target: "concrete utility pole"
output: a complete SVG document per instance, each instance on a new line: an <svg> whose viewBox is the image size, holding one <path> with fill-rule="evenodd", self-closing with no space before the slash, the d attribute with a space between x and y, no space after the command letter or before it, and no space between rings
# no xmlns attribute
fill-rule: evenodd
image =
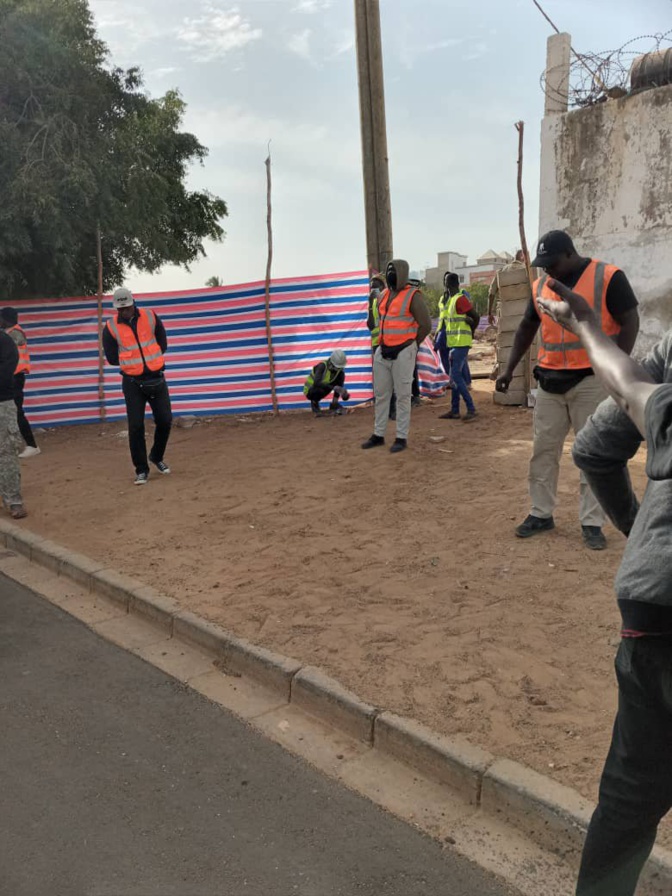
<svg viewBox="0 0 672 896"><path fill-rule="evenodd" d="M388 262L393 258L392 224L385 111L383 67L379 0L355 0L355 16L363 166L366 223L367 255L369 270L384 272Z"/></svg>

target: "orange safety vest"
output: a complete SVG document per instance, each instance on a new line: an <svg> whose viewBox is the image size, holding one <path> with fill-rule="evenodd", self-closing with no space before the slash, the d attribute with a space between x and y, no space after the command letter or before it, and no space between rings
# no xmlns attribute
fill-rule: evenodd
<svg viewBox="0 0 672 896"><path fill-rule="evenodd" d="M29 374L31 369L30 364L30 357L25 333L21 327L17 325L9 328L6 332L18 331L24 338L24 343L21 345L17 344L19 359L15 372L15 374L26 373L24 374Z"/></svg>
<svg viewBox="0 0 672 896"><path fill-rule="evenodd" d="M541 340L537 361L540 367L553 370L578 369L591 368L591 363L588 354L578 338L540 311L538 303L539 298L559 300L558 296L547 287L548 278L546 274L534 282L533 289L533 297L535 306L541 320ZM621 327L611 315L607 306L606 297L609 284L613 276L619 269L614 266L598 261L592 260L573 289L587 301L600 321L603 332L610 337L620 333Z"/></svg>
<svg viewBox="0 0 672 896"><path fill-rule="evenodd" d="M143 373L145 364L150 371L156 372L162 369L164 365L163 355L155 337L155 330L156 316L152 310L138 309L137 338L131 326L114 318L108 320L107 326L119 345L119 364L121 372L129 376L139 376Z"/></svg>
<svg viewBox="0 0 672 896"><path fill-rule="evenodd" d="M418 331L418 324L410 311L412 299L417 290L414 286L405 286L393 299L389 289L385 290L379 299L378 307L380 319L380 344L390 347L401 345L416 339Z"/></svg>

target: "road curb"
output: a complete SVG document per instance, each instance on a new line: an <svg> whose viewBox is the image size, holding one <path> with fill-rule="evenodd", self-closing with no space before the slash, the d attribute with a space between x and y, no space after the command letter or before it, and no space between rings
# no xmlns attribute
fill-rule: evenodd
<svg viewBox="0 0 672 896"><path fill-rule="evenodd" d="M573 790L516 762L495 756L465 740L437 734L421 724L367 703L317 668L250 643L180 607L178 603L155 589L5 520L0 520L0 544L40 565L124 607L127 612L148 619L175 638L194 644L213 656L218 667L226 674L246 676L281 695L284 700L419 772L452 788L458 795L491 816L499 817L523 832L542 847L576 863L593 806ZM645 896L664 896L672 891L672 853L656 847L642 877Z"/></svg>

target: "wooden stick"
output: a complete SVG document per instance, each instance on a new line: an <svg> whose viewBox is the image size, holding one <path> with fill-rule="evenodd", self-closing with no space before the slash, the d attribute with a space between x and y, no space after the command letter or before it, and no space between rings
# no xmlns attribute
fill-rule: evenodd
<svg viewBox="0 0 672 896"><path fill-rule="evenodd" d="M104 422L106 418L105 396L104 389L104 381L105 363L103 345L103 271L102 248L102 239L100 225L97 226L97 253L98 275L97 308L98 346L98 389L99 411L100 422Z"/></svg>
<svg viewBox="0 0 672 896"><path fill-rule="evenodd" d="M272 187L271 168L270 141L269 146L268 156L265 162L267 174L267 217L268 251L266 274L265 309L266 330L269 360L271 395L274 415L278 416L279 412L275 379L275 368L270 307L271 272L273 252L272 212L271 191Z"/></svg>
<svg viewBox="0 0 672 896"><path fill-rule="evenodd" d="M529 283L532 287L532 277L531 273L529 252L526 237L524 219L524 198L522 177L523 169L524 127L524 121L518 121L515 126L519 136L517 170L517 186L519 205L519 231L521 246L524 256ZM524 380L526 393L529 394L531 386L531 376L530 365L531 353L528 349L523 359L524 369Z"/></svg>

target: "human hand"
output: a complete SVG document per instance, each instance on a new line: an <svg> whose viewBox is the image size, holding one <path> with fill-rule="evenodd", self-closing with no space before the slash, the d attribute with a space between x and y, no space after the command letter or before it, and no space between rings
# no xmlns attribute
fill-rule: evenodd
<svg viewBox="0 0 672 896"><path fill-rule="evenodd" d="M589 320L594 317L593 311L584 298L556 280L550 279L547 285L560 299L552 299L538 298L539 308L554 321L571 332L577 333L579 322Z"/></svg>
<svg viewBox="0 0 672 896"><path fill-rule="evenodd" d="M512 379L512 374L505 370L498 378L497 376L495 387L498 392L504 393L508 392L508 389Z"/></svg>

